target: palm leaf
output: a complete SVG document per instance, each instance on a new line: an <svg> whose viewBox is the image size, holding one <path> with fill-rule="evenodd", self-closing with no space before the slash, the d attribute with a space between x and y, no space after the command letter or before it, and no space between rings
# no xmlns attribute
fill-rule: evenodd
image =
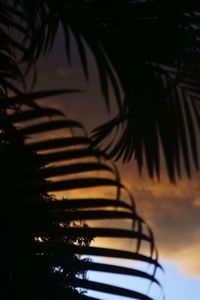
<svg viewBox="0 0 200 300"><path fill-rule="evenodd" d="M97 66L102 90L109 108L109 90L112 85L119 108L117 125L115 120L105 125L102 133L102 127L97 128L94 137L95 141L102 141L121 124L124 125L115 144L109 142L108 146L104 145L111 157L128 161L133 157L137 160L140 173L145 164L151 177L160 177L160 148L163 153L169 178L173 181L182 174L183 169L180 163L180 156L183 157L184 171L190 176L193 163L198 170L199 160L197 145L198 133L194 129L199 118L199 63L200 7L197 1L189 1L182 0L178 3L169 1L135 1L121 0L117 1L82 0L73 2L65 0L57 2L51 1L20 1L11 1L2 3L2 23L18 32L24 42L21 48L15 37L11 38L5 29L2 33L2 45L6 45L7 53L4 60L6 68L2 68L1 85L3 89L9 89L19 94L19 89L9 79L20 79L20 72L15 60L9 52L14 53L14 49L18 49L24 62L28 63L29 68L41 55L50 51L54 43L60 24L64 32L67 54L70 62L71 52L70 48L72 35L77 46L85 76L89 78L89 70L87 56L87 45L94 56ZM5 76L4 69L11 71ZM1 52L3 56L3 47Z"/></svg>
<svg viewBox="0 0 200 300"><path fill-rule="evenodd" d="M152 233L145 221L137 214L134 202L130 194L121 182L115 166L107 160L107 156L102 152L94 148L83 127L79 122L65 119L61 112L47 107L41 107L28 100L25 106L25 94L22 102L20 97L14 99L15 105L11 106L12 100L7 100L9 111L5 119L7 123L2 122L2 132L7 130L6 124L10 124L11 129L19 134L20 144L7 146L5 150L1 148L1 164L4 170L4 196L9 194L8 203L1 204L4 218L9 214L9 220L23 236L35 236L31 255L36 260L36 264L46 264L54 266L62 266L63 272L67 274L70 266L74 272L91 270L101 272L120 274L124 276L137 277L150 283L161 286L157 277L157 270L162 269L158 262L157 254ZM78 287L139 299L153 299L145 294L145 290L141 293L135 289L126 289L103 283L99 283L81 278L68 278L65 284ZM72 252L74 256L83 255L87 257L114 258L118 261L119 265L113 265L111 261L107 263L91 261L74 262L71 267L66 260L67 254ZM72 244L78 239L88 240L105 238L114 239L119 242L111 248L102 244L100 247ZM154 267L152 271L140 271L135 265L127 267L120 265L122 259L141 262ZM58 200L48 196L46 201L42 201L38 195L57 191L62 192L65 197ZM132 251L122 251L117 244L124 240L132 240ZM88 222L90 226L80 226L70 227L66 224L81 222L82 219ZM17 200L12 205L12 211L10 211L11 185L13 197ZM80 295L80 299L93 299L88 295ZM16 107L23 106L23 110L16 111ZM89 189L91 196L84 192ZM31 254L26 250L27 258ZM30 201L30 196L36 200ZM147 245L144 252L143 245ZM79 295L74 295L74 299ZM34 124L30 123L34 120Z"/></svg>

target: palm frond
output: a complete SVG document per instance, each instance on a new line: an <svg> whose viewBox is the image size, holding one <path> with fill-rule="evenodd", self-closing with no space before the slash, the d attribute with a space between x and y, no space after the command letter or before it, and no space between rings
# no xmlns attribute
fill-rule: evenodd
<svg viewBox="0 0 200 300"><path fill-rule="evenodd" d="M10 89L19 94L18 88L9 79L19 79L20 73L14 57L8 55L9 51L16 49L23 61L28 63L28 67L34 64L41 55L47 53L53 46L59 27L62 27L65 38L67 54L70 62L71 52L70 47L72 34L78 49L82 65L86 78L90 77L87 58L87 44L93 54L96 62L103 94L109 108L109 90L112 85L119 108L119 117L124 126L120 137L114 146L108 146L110 155L118 159L122 157L124 161L130 160L132 156L136 157L140 171L146 160L148 172L151 177L160 176L160 147L164 155L169 178L173 181L183 173L179 162L182 158L186 173L190 176L193 164L198 170L199 164L199 158L197 154L197 148L198 132L194 129L199 118L199 63L200 7L197 1L190 1L182 0L178 2L166 1L131 1L125 0L113 1L85 0L75 1L32 1L23 0L19 1L3 1L2 6L2 23L17 32L15 37L9 36L7 31L2 31L2 45L6 45L7 53L4 59L6 70L10 70L10 73L5 73L2 67L1 85L3 89ZM100 140L106 137L111 130L100 132L100 127L96 132L95 139ZM23 48L18 41L18 36L23 40ZM113 129L118 128L113 122ZM0 55L4 55L3 47Z"/></svg>
<svg viewBox="0 0 200 300"><path fill-rule="evenodd" d="M138 163L140 171L146 161L148 172L151 177L160 176L160 144L165 158L169 178L173 181L183 172L180 166L180 157L182 157L186 172L190 177L192 166L199 167L199 158L197 154L197 146L198 134L195 129L196 120L191 110L193 110L198 118L199 114L199 41L200 28L199 17L200 7L196 1L182 1L178 2L163 1L119 1L115 4L111 0L110 6L99 1L91 1L94 5L94 10L99 11L98 27L102 44L117 74L124 93L124 108L115 119L101 127L97 128L94 134L94 139L101 142L122 124L120 133L115 145L111 144L102 148L109 149L109 155L118 159L122 157L124 161L129 161L133 155ZM195 99L191 96L195 93ZM97 9L95 3L99 5Z"/></svg>
<svg viewBox="0 0 200 300"><path fill-rule="evenodd" d="M23 77L21 72L18 66L17 67L15 52L15 47L17 47L17 45L9 34L8 30L9 24L11 21L10 17L5 7L3 2L1 0L0 7L0 25L1 23L0 32L0 86L1 92L7 92L8 88L12 91L18 93L19 93L19 91L17 87L12 82L13 80L23 82Z"/></svg>
<svg viewBox="0 0 200 300"><path fill-rule="evenodd" d="M7 121L15 132L19 134L20 143L16 144L6 143L0 149L1 157L0 161L4 172L3 185L4 202L1 203L2 219L8 218L10 228L15 225L16 235L23 240L23 237L34 237L30 242L30 248L24 248L24 242L13 249L17 252L19 263L23 255L23 261L28 261L31 254L31 261L38 265L58 268L58 282L65 285L104 292L110 295L118 295L140 299L153 300L152 296L147 296L145 291L139 292L135 286L128 289L104 282L98 283L89 278L68 276L68 272L76 273L78 272L95 271L132 277L140 279L162 288L157 277L157 271L162 269L159 263L152 233L148 225L137 213L134 200L129 192L121 182L115 166L109 161L104 153L94 148L83 127L77 122L65 119L59 111L46 107L35 106L28 101L21 101L20 96L8 101ZM103 238L115 241L111 247L105 243L89 246L89 242L94 238L99 241ZM68 252L75 256L93 257L93 260L80 260L74 259L72 263L67 260ZM121 250L121 241L130 240L129 250ZM153 268L143 271L138 269L137 261ZM74 294L73 299L96 299L86 295L80 295ZM59 299L65 299L66 295L74 292L65 290ZM48 196L49 192L59 192L61 197L57 194L57 198ZM5 132L7 128L3 122L0 129ZM41 201L41 194L46 195L46 201ZM18 112L15 108L17 103L22 107ZM127 266L122 263L123 259L130 261ZM111 258L117 260L118 266L112 263ZM11 102L15 103L12 109L10 105ZM108 258L106 263L100 260ZM83 219L88 225L82 223ZM69 226L72 222L75 226ZM97 299L101 299L100 293ZM79 244L75 243L79 239Z"/></svg>

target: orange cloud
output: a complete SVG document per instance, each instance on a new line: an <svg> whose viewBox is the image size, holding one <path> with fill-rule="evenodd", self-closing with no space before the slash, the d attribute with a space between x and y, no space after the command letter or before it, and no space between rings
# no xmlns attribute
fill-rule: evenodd
<svg viewBox="0 0 200 300"><path fill-rule="evenodd" d="M200 188L199 181L200 177L198 173L194 174L194 176L191 180L184 178L175 184L170 184L166 179L160 182L153 181L147 178L141 179L134 172L134 165L124 167L125 181L134 194L136 201L138 211L149 224L152 227L158 247L161 259L170 260L177 264L182 271L188 274L196 276L200 276Z"/></svg>

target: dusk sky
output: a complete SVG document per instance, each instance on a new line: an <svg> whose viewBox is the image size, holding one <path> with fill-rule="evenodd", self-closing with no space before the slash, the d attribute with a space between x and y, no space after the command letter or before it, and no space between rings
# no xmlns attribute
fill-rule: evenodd
<svg viewBox="0 0 200 300"><path fill-rule="evenodd" d="M155 235L156 242L158 247L160 260L165 269L165 274L163 282L166 296L166 300L200 300L200 186L199 182L200 178L200 174L194 172L192 179L189 180L184 174L181 180L175 185L170 183L166 176L164 165L160 183L159 183L148 178L144 171L143 177L138 177L137 168L135 162L124 165L118 164L122 180L134 195L139 213L151 226ZM88 131L99 125L110 118L114 114L116 107L111 90L111 115L107 112L104 100L101 94L94 62L92 56L88 53L88 62L91 67L90 74L90 81L86 83L78 58L77 52L73 48L73 67L69 68L67 64L64 48L62 41L62 36L60 35L52 52L47 58L42 58L38 66L38 82L36 86L37 89L72 88L83 89L84 91L78 94L53 98L50 102L53 106L62 108L68 117L81 121ZM101 280L103 275L97 273L88 275L94 280ZM116 280L116 286L119 279L110 278L111 281ZM125 284L129 285L135 283L130 283L128 279ZM104 299L113 299L110 296Z"/></svg>

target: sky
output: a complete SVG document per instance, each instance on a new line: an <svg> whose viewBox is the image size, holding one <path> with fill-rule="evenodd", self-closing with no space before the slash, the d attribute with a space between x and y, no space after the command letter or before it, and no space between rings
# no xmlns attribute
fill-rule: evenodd
<svg viewBox="0 0 200 300"><path fill-rule="evenodd" d="M200 286L199 288L200 283L199 279L193 277L189 275L183 274L175 263L163 261L162 264L165 270L165 280L164 287L165 295L166 299L173 300L179 300L179 299L183 300L190 299L195 300L199 300ZM104 280L105 274L101 274L96 272L97 273L93 273L89 274L89 279L90 277L94 280L98 281L102 281ZM133 283L132 281L127 278L125 282L124 280L125 285L124 286L130 287ZM95 296L93 297L98 296L98 292L91 291L88 295ZM112 298L106 298L107 294L101 294L103 298L101 299L112 299ZM118 297L114 298L113 296L113 299L122 300L126 300L122 297ZM113 279L111 275L110 278L111 284L113 281ZM137 283L137 287L139 285L138 281Z"/></svg>
<svg viewBox="0 0 200 300"><path fill-rule="evenodd" d="M162 176L160 183L149 179L144 171L142 179L137 173L137 168L134 161L126 165L118 164L122 180L134 195L138 211L142 216L151 226L155 235L156 241L159 251L160 260L165 269L164 288L166 296L166 300L200 300L200 186L199 182L200 178L200 174L193 172L193 176L190 181L185 175L176 185L169 183L163 166ZM73 67L71 68L67 65L62 36L60 35L54 48L50 55L46 58L41 59L38 66L38 74L37 89L62 88L77 88L83 91L75 95L64 96L50 100L51 105L61 108L65 112L67 116L82 122L88 131L109 119L116 112L116 103L112 101L111 111L110 116L106 108L101 93L94 61L92 56L88 54L88 62L90 66L90 71L91 77L88 83L85 81L78 57L77 51L73 48ZM100 280L105 279L105 275L97 274L89 274L93 279ZM120 280L110 276L111 282L115 281L117 286ZM129 279L124 282L129 286Z"/></svg>

